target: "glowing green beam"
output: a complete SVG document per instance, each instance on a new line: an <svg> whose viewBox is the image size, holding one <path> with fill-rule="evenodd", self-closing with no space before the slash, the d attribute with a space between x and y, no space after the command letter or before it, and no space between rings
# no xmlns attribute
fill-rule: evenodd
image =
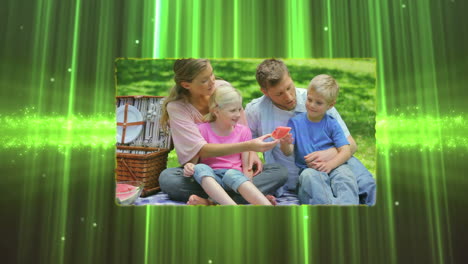
<svg viewBox="0 0 468 264"><path fill-rule="evenodd" d="M304 205L301 205L302 226L303 228L302 232L303 236L303 242L302 240L303 246L303 251L304 263L309 263L309 238L311 237L309 231L308 224L309 226L309 216L308 207Z"/></svg>
<svg viewBox="0 0 468 264"><path fill-rule="evenodd" d="M77 71L78 67L77 66L78 48L80 24L80 8L81 4L80 0L77 0L75 7L74 19L73 38L72 51L71 58L72 70L69 87L67 119L73 116L75 100L75 95ZM63 167L64 169L62 187L63 185L60 202L60 212L62 212L59 224L59 234L65 236L66 232L67 220L68 215L66 210L68 205L68 193L70 175L71 161L71 146L66 144L64 153L65 157ZM66 141L73 141L72 127L70 122L66 122L66 132L64 136ZM65 249L65 243L62 243L60 249L58 259L60 263L64 263Z"/></svg>
<svg viewBox="0 0 468 264"><path fill-rule="evenodd" d="M191 56L195 58L199 58L200 54L200 43L202 43L201 39L200 38L201 18L200 14L201 12L200 8L201 5L199 1L192 1L193 8L191 9L193 10L192 15L192 23L191 21L192 27L191 32L190 32L192 36L192 47Z"/></svg>
<svg viewBox="0 0 468 264"><path fill-rule="evenodd" d="M329 57L332 58L333 58L332 38L332 27L331 10L332 12L330 0L328 0L327 3L327 25L326 29L328 37L328 47Z"/></svg>
<svg viewBox="0 0 468 264"><path fill-rule="evenodd" d="M145 212L146 215L145 220L145 238L144 263L150 263L148 258L149 254L150 237L151 223L151 207L147 206Z"/></svg>
<svg viewBox="0 0 468 264"><path fill-rule="evenodd" d="M161 50L160 44L161 26L160 28L161 20L160 22L161 14L161 2L160 0L156 0L155 2L154 17L154 33L153 38L154 36L153 47L153 58L160 58L160 53L161 55L160 48Z"/></svg>
<svg viewBox="0 0 468 264"><path fill-rule="evenodd" d="M415 115L409 117L406 115L402 114L397 116L389 116L377 121L376 126L376 140L378 148L418 148L422 151L427 149L434 150L442 150L442 148L468 148L468 138L466 138L467 128L467 120L466 116L460 115L449 116L437 118L438 117L426 116L418 117Z"/></svg>
<svg viewBox="0 0 468 264"><path fill-rule="evenodd" d="M31 75L32 83L37 84L37 94L32 95L33 93L30 94L30 101L36 103L38 106L38 110L40 111L45 100L46 88L46 75L47 64L50 60L50 50L46 48L49 44L50 38L46 33L51 30L51 12L53 5L48 1L37 1L35 7L35 15L37 19L33 36L33 50ZM22 201L31 201L31 195L37 187L36 181L27 175L23 185ZM20 226L25 227L28 225L28 221L34 217L33 211L27 206L20 206L21 210ZM17 254L19 257L18 262L27 262L26 259L27 254L23 253L29 251L24 243L19 243ZM26 151L18 153L25 156L31 162L29 167L31 171L37 171L39 163L33 161L38 155L31 155L27 155ZM26 228L19 229L19 237L27 237L32 230ZM44 233L48 234L52 226L47 226L41 229ZM35 127L29 128L34 131ZM39 262L42 260L38 258Z"/></svg>
<svg viewBox="0 0 468 264"><path fill-rule="evenodd" d="M236 0L234 0L233 3L233 40L234 44L233 53L233 58L239 58L239 49L240 45L239 40L239 2Z"/></svg>
<svg viewBox="0 0 468 264"><path fill-rule="evenodd" d="M34 107L16 115L0 115L0 128L3 134L0 140L2 148L44 147L48 146L77 148L82 147L111 147L115 145L116 122L113 114L88 116L77 114L68 116L42 116L34 113ZM378 118L375 126L376 130L376 144L379 150L417 148L421 150L441 150L445 148L453 149L458 148L468 148L467 127L467 115L457 115L440 117L408 115L402 114ZM30 130L33 126L35 130Z"/></svg>

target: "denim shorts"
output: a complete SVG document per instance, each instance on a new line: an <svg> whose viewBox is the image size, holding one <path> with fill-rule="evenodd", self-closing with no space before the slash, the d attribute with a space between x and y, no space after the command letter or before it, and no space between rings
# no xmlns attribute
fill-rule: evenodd
<svg viewBox="0 0 468 264"><path fill-rule="evenodd" d="M193 176L197 182L201 185L202 177L211 177L215 179L226 191L233 191L238 193L238 189L241 184L249 180L249 178L244 175L241 171L234 169L213 169L209 166L205 164L195 164L194 170L194 174Z"/></svg>

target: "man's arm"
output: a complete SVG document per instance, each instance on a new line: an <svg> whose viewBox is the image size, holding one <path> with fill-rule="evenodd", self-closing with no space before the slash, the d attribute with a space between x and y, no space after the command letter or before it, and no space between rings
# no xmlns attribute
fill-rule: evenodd
<svg viewBox="0 0 468 264"><path fill-rule="evenodd" d="M351 157L353 155L354 155L357 150L357 145L354 139L350 134L347 138L347 139L350 144Z"/></svg>
<svg viewBox="0 0 468 264"><path fill-rule="evenodd" d="M308 167L311 168L317 169L316 167L319 162L325 162L329 161L335 157L338 153L338 149L334 147L325 150L312 152L305 156L305 161ZM354 139L350 134L346 126L336 110L332 107L332 115L338 122L339 128L344 132L342 133L349 135L345 138L348 140L351 157L357 150L357 145Z"/></svg>
<svg viewBox="0 0 468 264"><path fill-rule="evenodd" d="M338 123L343 131L350 144L350 146L351 154L354 155L354 154L357 150L357 145L350 132L347 126L344 121L335 107L333 107L326 112L335 119L336 119ZM323 158L326 158L321 154L319 155Z"/></svg>
<svg viewBox="0 0 468 264"><path fill-rule="evenodd" d="M335 157L328 161L324 162L320 162L316 165L316 169L323 172L330 173L330 171L334 169L339 166L345 162L351 157L350 146L348 145L344 145L338 148L337 147L338 153Z"/></svg>
<svg viewBox="0 0 468 264"><path fill-rule="evenodd" d="M338 153L337 148L333 147L326 150L318 151L313 152L305 156L305 161L307 165L309 168L313 168L315 169L316 164L319 162L328 161L335 157ZM357 146L355 141L351 135L347 137L347 139L350 143L350 147L351 157L357 150Z"/></svg>
<svg viewBox="0 0 468 264"><path fill-rule="evenodd" d="M309 168L313 168L316 169L316 165L320 162L325 162L330 160L336 156L338 152L337 148L333 147L328 149L320 151L317 151L310 153L304 157L306 163Z"/></svg>

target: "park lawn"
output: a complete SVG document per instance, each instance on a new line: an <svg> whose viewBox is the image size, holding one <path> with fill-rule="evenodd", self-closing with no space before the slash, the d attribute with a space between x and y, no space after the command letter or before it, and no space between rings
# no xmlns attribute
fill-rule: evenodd
<svg viewBox="0 0 468 264"><path fill-rule="evenodd" d="M311 79L318 74L329 74L337 80L340 87L340 93L335 106L346 123L358 146L358 150L355 155L369 170L375 177L376 167L376 152L375 129L376 107L376 71L375 59L288 59L284 60L297 87L306 88ZM116 73L117 95L150 95L167 96L170 88L174 85L173 76L173 68L174 60L132 59L118 59L116 63ZM259 88L255 78L256 67L264 59L211 59L210 61L217 77L228 81L242 93L244 106L253 99L263 95ZM168 158L168 167L179 167L175 151L171 151Z"/></svg>

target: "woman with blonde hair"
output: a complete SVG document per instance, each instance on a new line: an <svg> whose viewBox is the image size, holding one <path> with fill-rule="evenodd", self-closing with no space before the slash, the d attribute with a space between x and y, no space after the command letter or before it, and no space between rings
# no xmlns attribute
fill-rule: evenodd
<svg viewBox="0 0 468 264"><path fill-rule="evenodd" d="M179 59L174 62L174 75L175 86L171 90L163 105L163 114L161 120L162 125L168 124L171 129L172 137L179 163L183 166L187 163L197 163L200 158L218 157L245 152L250 152L247 169L253 172L253 184L264 194L272 194L287 181L287 171L284 167L274 164L267 164L263 166L256 152L263 152L274 148L279 141L264 142L263 140L271 136L271 133L245 142L224 144L208 143L199 132L197 124L204 123L203 116L209 113L209 99L219 85L228 83L215 79L212 67L208 59ZM197 182L191 177L184 177L184 171L183 167L165 169L161 174L159 180L162 191L166 192L172 200L187 201L193 193L202 199L196 203L210 204L208 200L203 199L209 197ZM233 200L240 204L246 202L239 194L230 193ZM239 123L248 125L242 108Z"/></svg>

